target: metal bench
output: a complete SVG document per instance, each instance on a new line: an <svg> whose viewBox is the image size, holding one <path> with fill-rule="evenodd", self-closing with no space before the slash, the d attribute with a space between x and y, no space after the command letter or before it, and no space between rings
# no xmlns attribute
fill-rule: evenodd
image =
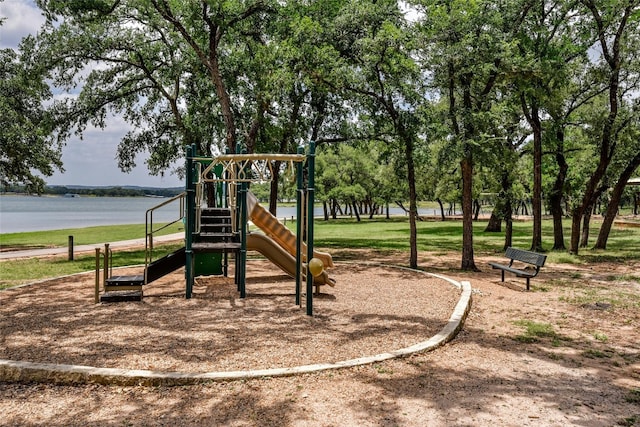
<svg viewBox="0 0 640 427"><path fill-rule="evenodd" d="M504 277L505 271L513 273L518 277L526 278L526 289L530 290L530 278L534 277L538 274L541 267L544 266L547 256L539 253L508 247L504 257L511 259L508 265L490 262L489 265L491 265L493 269L500 269L502 274L502 282L504 282ZM526 265L521 268L513 267L514 261ZM535 266L535 269L530 268L529 266Z"/></svg>

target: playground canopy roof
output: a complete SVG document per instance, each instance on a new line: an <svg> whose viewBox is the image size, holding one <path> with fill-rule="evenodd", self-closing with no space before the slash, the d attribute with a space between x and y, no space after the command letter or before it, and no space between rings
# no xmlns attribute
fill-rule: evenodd
<svg viewBox="0 0 640 427"><path fill-rule="evenodd" d="M640 185L640 177L636 177L638 178L631 178L627 181L627 185Z"/></svg>

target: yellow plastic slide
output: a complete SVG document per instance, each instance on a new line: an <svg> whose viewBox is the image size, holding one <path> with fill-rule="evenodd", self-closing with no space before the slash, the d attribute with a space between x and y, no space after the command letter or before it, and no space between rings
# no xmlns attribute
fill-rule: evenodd
<svg viewBox="0 0 640 427"><path fill-rule="evenodd" d="M290 276L295 278L296 270L296 259L276 242L267 236L255 233L249 233L247 236L247 250L258 251L270 260L274 264ZM314 278L315 285L322 285L327 284L331 286L335 286L335 281L330 279L325 269L322 274ZM306 266L304 271L306 274Z"/></svg>
<svg viewBox="0 0 640 427"><path fill-rule="evenodd" d="M254 194L247 191L247 208L249 216L253 223L291 255L295 258L296 250L296 236L274 216L266 209L259 204ZM325 268L333 267L333 261L331 255L327 253L318 251L314 251L314 256L322 261ZM306 246L303 242L303 254L306 254Z"/></svg>

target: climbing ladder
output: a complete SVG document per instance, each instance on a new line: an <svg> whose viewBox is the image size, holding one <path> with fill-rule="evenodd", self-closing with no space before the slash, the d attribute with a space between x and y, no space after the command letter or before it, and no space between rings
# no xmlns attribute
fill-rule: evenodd
<svg viewBox="0 0 640 427"><path fill-rule="evenodd" d="M237 254L241 246L239 239L239 234L235 229L230 208L201 208L199 214L199 227L194 231L193 236L192 250L195 254L212 253L218 253L223 255L222 268L222 274L227 277L228 271L228 254L231 253Z"/></svg>

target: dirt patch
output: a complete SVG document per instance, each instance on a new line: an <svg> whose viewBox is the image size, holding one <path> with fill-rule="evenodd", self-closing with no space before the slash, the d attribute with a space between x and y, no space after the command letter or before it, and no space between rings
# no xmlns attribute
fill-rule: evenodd
<svg viewBox="0 0 640 427"><path fill-rule="evenodd" d="M492 257L475 258L483 273L459 273L459 254L423 254L419 263L430 271L470 281L474 289L473 306L464 328L454 341L432 352L345 370L298 376L181 387L58 386L47 384L0 384L0 425L107 425L356 426L587 425L591 426L640 425L640 263L609 263L585 267L551 263L531 282L532 292L524 292L524 281L510 276L501 284L499 272L489 269L486 262L499 260ZM359 354L358 346L400 347L440 324L450 315L451 303L444 303L442 314L420 309L429 295L414 293L416 287L402 288L402 283L424 280L410 274L396 282L393 270L374 271L359 289L347 285L366 276L366 267L349 266L342 271L336 270L338 285L325 291L326 297L316 299L316 317L299 316L292 303L291 282L284 278L274 279L272 271L248 286L248 299L240 302L228 285L199 280L196 299L185 301L171 285L159 283L154 296L150 288L143 303L107 306L91 306L91 286L68 299L81 299L87 313L70 311L68 303L56 296L66 288L59 282L46 293L21 294L23 309L18 310L8 292L1 293L3 355L29 355L28 345L13 342L38 330L29 319L38 315L43 304L53 304L55 316L40 330L52 334L57 341L40 343L35 347L49 350L46 360L63 360L55 344L62 341L78 363L106 352L106 343L118 350L113 355L118 365L148 367L160 363L170 366L208 364L212 368L262 365L281 366L281 360L272 355L285 353L306 363L320 356L334 360L347 352ZM403 255L350 251L341 258L406 263ZM83 324L99 311L101 340L86 341L92 332ZM76 336L54 332L66 322L82 333ZM329 337L306 332L318 323ZM224 332L221 346L206 337ZM394 307L404 304L416 304L405 313ZM142 333L141 325L149 326L154 340ZM284 346L273 340L276 335L283 337ZM249 315L264 321L256 325ZM253 354L241 350L254 347ZM277 315L270 310L282 307Z"/></svg>

